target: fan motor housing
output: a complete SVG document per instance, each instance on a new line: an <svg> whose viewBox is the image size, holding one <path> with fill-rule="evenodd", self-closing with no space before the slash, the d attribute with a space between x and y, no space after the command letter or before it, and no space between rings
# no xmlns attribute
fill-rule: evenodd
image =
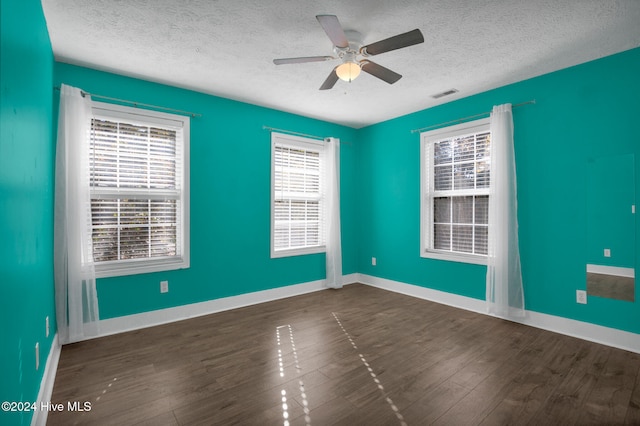
<svg viewBox="0 0 640 426"><path fill-rule="evenodd" d="M361 54L360 50L363 45L363 38L361 33L357 31L351 30L345 30L344 33L350 45L346 48L341 48L334 45L334 51L337 56L342 59L348 55L354 59L356 55Z"/></svg>

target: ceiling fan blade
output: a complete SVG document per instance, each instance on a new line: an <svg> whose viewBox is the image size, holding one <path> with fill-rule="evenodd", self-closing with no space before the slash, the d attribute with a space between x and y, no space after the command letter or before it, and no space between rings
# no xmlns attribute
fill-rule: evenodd
<svg viewBox="0 0 640 426"><path fill-rule="evenodd" d="M334 45L341 48L345 48L349 46L349 43L342 27L335 15L317 15L316 17L322 27Z"/></svg>
<svg viewBox="0 0 640 426"><path fill-rule="evenodd" d="M361 69L365 72L378 78L390 84L397 82L403 76L387 68L373 62L367 60L361 62Z"/></svg>
<svg viewBox="0 0 640 426"><path fill-rule="evenodd" d="M337 67L333 69L331 73L327 78L322 85L319 90L327 90L333 88L335 84L338 80L338 76L336 72Z"/></svg>
<svg viewBox="0 0 640 426"><path fill-rule="evenodd" d="M312 57L302 57L288 58L274 59L273 61L275 65L290 64L304 63L313 62L319 62L331 60L336 58L329 56L314 56Z"/></svg>
<svg viewBox="0 0 640 426"><path fill-rule="evenodd" d="M425 42L424 41L424 37L419 29L415 29L406 33L401 34L364 46L360 50L361 53L365 55L375 55Z"/></svg>

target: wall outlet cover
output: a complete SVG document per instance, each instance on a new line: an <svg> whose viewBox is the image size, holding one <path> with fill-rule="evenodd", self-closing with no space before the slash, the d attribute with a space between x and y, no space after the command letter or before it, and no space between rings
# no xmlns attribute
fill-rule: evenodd
<svg viewBox="0 0 640 426"><path fill-rule="evenodd" d="M586 304L587 302L587 292L584 290L577 290L576 293L576 302L580 304Z"/></svg>
<svg viewBox="0 0 640 426"><path fill-rule="evenodd" d="M168 281L161 281L160 284L160 292L163 293L167 293L169 290L168 285Z"/></svg>
<svg viewBox="0 0 640 426"><path fill-rule="evenodd" d="M377 261L376 257L373 257L372 256L371 261L372 266L376 266L377 265Z"/></svg>

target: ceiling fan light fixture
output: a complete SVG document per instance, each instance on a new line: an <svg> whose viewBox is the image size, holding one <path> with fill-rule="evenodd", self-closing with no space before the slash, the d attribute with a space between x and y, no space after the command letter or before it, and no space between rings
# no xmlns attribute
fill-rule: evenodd
<svg viewBox="0 0 640 426"><path fill-rule="evenodd" d="M352 81L358 77L361 71L360 65L356 62L351 61L347 61L342 64L336 68L336 73L339 78L344 81L348 82Z"/></svg>
<svg viewBox="0 0 640 426"><path fill-rule="evenodd" d="M363 37L359 32L352 30L344 30L336 15L316 15L316 18L333 44L333 51L335 56L314 56L274 59L273 61L275 65L317 62L334 59L339 59L342 63L333 69L318 90L325 90L332 89L338 80L350 82L357 78L362 71L375 77L389 84L394 84L403 76L385 67L364 58L407 47L424 42L424 37L419 29L417 29L363 46Z"/></svg>

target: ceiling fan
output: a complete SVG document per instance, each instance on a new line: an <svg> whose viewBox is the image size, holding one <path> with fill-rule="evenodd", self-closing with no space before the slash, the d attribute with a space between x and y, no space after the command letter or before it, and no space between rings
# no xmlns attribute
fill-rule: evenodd
<svg viewBox="0 0 640 426"><path fill-rule="evenodd" d="M350 82L359 75L361 70L392 85L403 76L389 69L367 59L368 57L417 44L424 42L424 37L419 29L414 30L363 46L361 34L356 31L344 31L336 15L317 15L316 18L334 45L333 49L336 56L317 56L274 59L274 65L292 64L312 62L318 62L339 59L343 62L334 68L322 85L319 90L332 89L339 79Z"/></svg>

